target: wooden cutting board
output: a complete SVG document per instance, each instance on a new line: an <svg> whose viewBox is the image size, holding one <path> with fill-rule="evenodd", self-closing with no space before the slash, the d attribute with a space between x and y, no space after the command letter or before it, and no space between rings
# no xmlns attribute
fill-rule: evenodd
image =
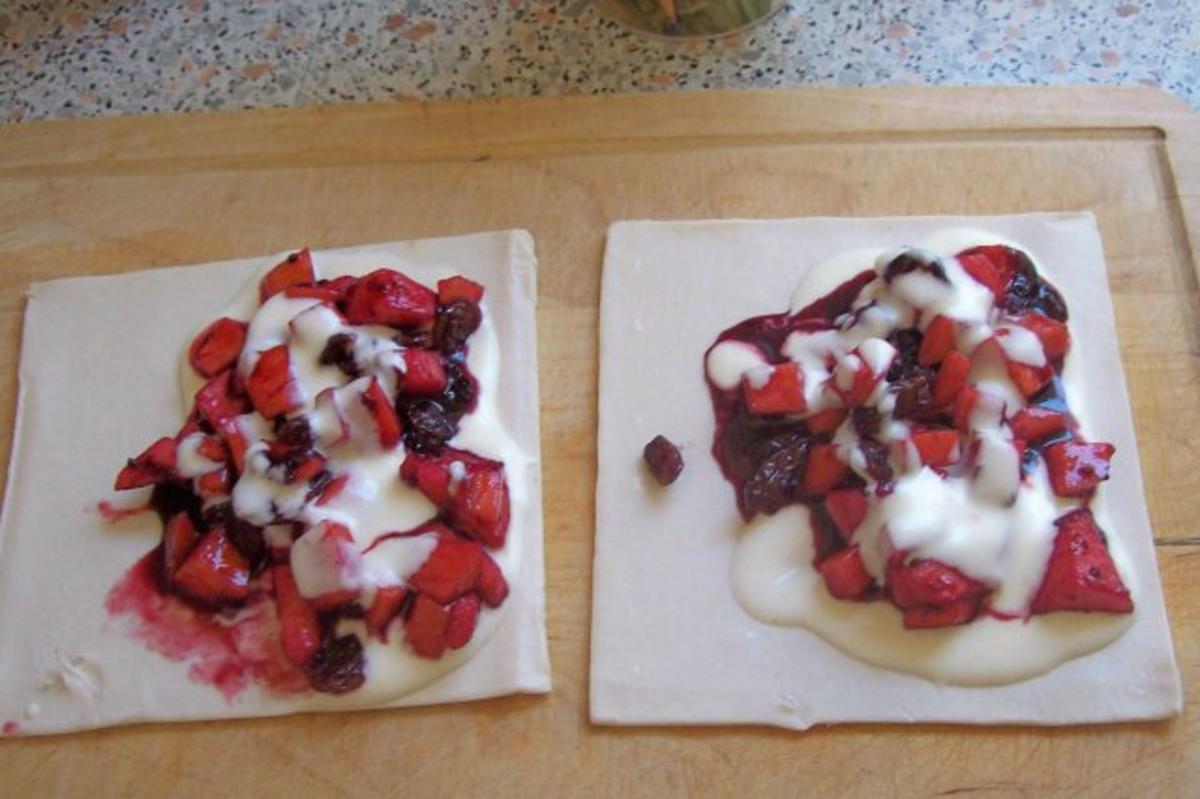
<svg viewBox="0 0 1200 799"><path fill-rule="evenodd" d="M1006 88L714 93L364 106L0 126L0 461L9 455L24 290L30 280L231 258L310 244L315 248L522 226L534 232L541 266L539 311L550 645L555 693L419 710L132 727L64 737L0 741L0 795L106 794L155 796L272 795L760 795L1197 795L1200 791L1200 639L1200 289L1200 117L1168 95L1140 88L1023 89ZM587 723L587 676L595 446L598 289L605 228L616 219L999 213L1092 209L1103 234L1169 611L1188 698L1184 717L1161 723L1065 729L866 725L792 732L750 728L596 728Z"/></svg>

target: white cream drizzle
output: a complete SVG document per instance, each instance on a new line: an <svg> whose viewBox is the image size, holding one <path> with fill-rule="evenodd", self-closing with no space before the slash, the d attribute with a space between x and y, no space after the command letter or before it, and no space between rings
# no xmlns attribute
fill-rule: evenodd
<svg viewBox="0 0 1200 799"><path fill-rule="evenodd" d="M222 315L249 320L247 342L237 367L243 378L251 374L260 352L283 343L288 346L292 375L304 406L288 416L305 415L332 474L349 474L344 490L324 506L306 500L307 485L285 486L265 455L266 443L272 436L270 422L253 413L238 417L238 426L249 444L246 470L233 489L234 510L241 518L264 526L269 546L291 548L290 561L302 594L309 597L343 589L360 590L367 607L377 586L400 583L417 571L436 544L436 535L388 538L371 547L382 535L414 528L436 515L437 510L420 492L399 480L398 472L405 455L403 443L387 451L379 443L374 423L358 396L374 376L391 397L403 368L403 348L391 339L395 332L386 327L346 325L334 311L314 299L292 299L279 294L257 307L258 280L266 269L252 278ZM471 339L467 364L480 383L477 410L461 418L458 433L448 444L504 463L513 519L503 550L489 552L512 586L521 554L523 505L527 500L527 475L530 459L504 430L497 408L502 357L484 297L484 321ZM367 635L362 623L341 625L361 638L366 654L366 682L358 691L338 697L314 696L305 701L315 707L347 707L371 705L397 698L418 689L472 657L494 633L510 601L495 610L484 608L470 644L435 661L419 658L403 643L403 630L393 630L387 644ZM380 267L378 257L350 250L312 253L317 274L362 276ZM353 382L334 366L320 366L318 359L330 336L343 331L355 335L353 353L364 375ZM323 521L342 523L350 532L355 543L343 553L343 564L322 561L323 552L306 538ZM183 357L179 371L186 410L202 381ZM292 545L291 524L274 524L275 520L298 521L309 530ZM199 454L187 461L191 468L201 468ZM453 275L457 270L446 268L437 277ZM408 272L404 262L388 266Z"/></svg>
<svg viewBox="0 0 1200 799"><path fill-rule="evenodd" d="M936 558L991 587L991 608L1000 613L1023 614L1040 584L1056 532L1054 521L1077 503L1054 496L1042 465L1021 482L1019 461L1006 422L1006 411L1023 407L1024 400L1009 378L1000 355L984 349L973 361L969 379L983 392L968 421L975 444L975 478L945 480L919 462L906 423L886 420L879 439L891 443L895 488L884 500L872 498L867 517L854 535L868 570L881 584L887 557L894 549L906 549L912 558ZM1014 622L983 616L962 627L918 631L902 629L899 611L886 601L855 603L832 599L812 565L811 533L805 508L792 506L770 517L754 519L738 546L732 576L735 595L748 613L767 623L806 626L849 654L874 664L944 682L968 685L1003 684L1028 678L1110 643L1130 624L1130 615L1055 613ZM954 258L935 255L982 244L1009 243L992 234L959 230L932 237L915 256L942 265L949 284L917 271L868 285L855 304L859 320L839 319L839 330L790 334L782 353L801 366L812 413L837 404L835 392L812 388L830 383L829 361L838 364L831 379L843 391L849 387L847 354L855 349L874 366L884 362L884 350L871 342L911 323L920 309L922 327L940 313L958 322L957 345L968 350L995 336L1007 357L1036 366L1047 363L1039 338L1029 330L999 320L989 291L969 277ZM812 267L792 298L793 313L875 263L878 272L903 250L882 253L859 250ZM1086 431L1088 421L1077 376L1080 343L1075 341L1064 365L1063 378L1074 415ZM870 483L856 433L848 420L833 435L841 458ZM1109 547L1121 577L1136 598L1137 589L1118 535L1109 534ZM1101 528L1108 528L1102 487L1090 504ZM882 386L868 401L887 413L895 397ZM725 385L739 383L726 372Z"/></svg>

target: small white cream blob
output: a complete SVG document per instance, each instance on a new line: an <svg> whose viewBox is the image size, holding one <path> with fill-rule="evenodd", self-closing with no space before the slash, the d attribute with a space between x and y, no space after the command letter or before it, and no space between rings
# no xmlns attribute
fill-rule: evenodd
<svg viewBox="0 0 1200 799"><path fill-rule="evenodd" d="M720 388L727 390L735 388L740 384L743 374L752 369L763 366L766 362L763 353L756 347L748 343L736 341L726 341L717 344L709 352L706 359L706 369L709 379Z"/></svg>

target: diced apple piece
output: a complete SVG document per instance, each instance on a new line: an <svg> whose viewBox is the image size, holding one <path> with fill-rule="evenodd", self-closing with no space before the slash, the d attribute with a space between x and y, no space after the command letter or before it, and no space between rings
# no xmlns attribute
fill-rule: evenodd
<svg viewBox="0 0 1200 799"><path fill-rule="evenodd" d="M850 600L860 598L870 588L874 581L864 565L858 545L856 544L827 556L820 564L819 570L831 595L839 599Z"/></svg>
<svg viewBox="0 0 1200 799"><path fill-rule="evenodd" d="M194 340L189 349L189 362L194 370L203 377L208 378L214 377L235 364L245 343L247 327L246 323L226 317L221 317L204 329Z"/></svg>
<svg viewBox="0 0 1200 799"><path fill-rule="evenodd" d="M260 303L264 303L273 296L291 286L310 283L314 281L315 275L309 249L305 248L300 251L289 255L286 259L277 265L260 281L259 288Z"/></svg>
<svg viewBox="0 0 1200 799"><path fill-rule="evenodd" d="M912 436L912 441L918 453L922 464L933 467L945 467L958 462L961 457L960 435L956 430L934 429L928 429L915 432Z"/></svg>
<svg viewBox="0 0 1200 799"><path fill-rule="evenodd" d="M804 379L802 370L798 364L790 362L781 364L755 367L747 371L743 376L741 387L746 408L752 414L758 415L781 414L800 414L805 412L807 405L804 390Z"/></svg>
<svg viewBox="0 0 1200 799"><path fill-rule="evenodd" d="M1086 497L1092 494L1101 481L1108 479L1111 459L1116 447L1107 443L1088 443L1076 440L1071 440L1053 444L1045 449L1044 455L1052 488L1057 495L1064 497Z"/></svg>
<svg viewBox="0 0 1200 799"><path fill-rule="evenodd" d="M278 345L260 353L258 358L246 382L246 389L254 408L266 418L274 418L301 407L302 402L291 371L289 351L287 345Z"/></svg>

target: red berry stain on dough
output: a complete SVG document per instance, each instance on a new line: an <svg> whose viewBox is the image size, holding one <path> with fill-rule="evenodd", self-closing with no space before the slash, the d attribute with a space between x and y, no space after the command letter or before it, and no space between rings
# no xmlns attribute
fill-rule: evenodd
<svg viewBox="0 0 1200 799"><path fill-rule="evenodd" d="M96 506L96 511L107 523L116 523L149 510L149 505L143 505L125 508L115 506L110 502L105 500L99 502Z"/></svg>
<svg viewBox="0 0 1200 799"><path fill-rule="evenodd" d="M289 663L281 647L278 622L272 602L266 597L253 601L230 616L201 613L182 600L163 591L157 577L159 552L155 550L140 559L110 591L106 599L106 608L111 615L125 617L132 621L131 634L150 649L170 660L190 664L189 675L195 682L214 685L230 702L252 683L258 683L275 695L303 693L310 689L304 674Z"/></svg>

